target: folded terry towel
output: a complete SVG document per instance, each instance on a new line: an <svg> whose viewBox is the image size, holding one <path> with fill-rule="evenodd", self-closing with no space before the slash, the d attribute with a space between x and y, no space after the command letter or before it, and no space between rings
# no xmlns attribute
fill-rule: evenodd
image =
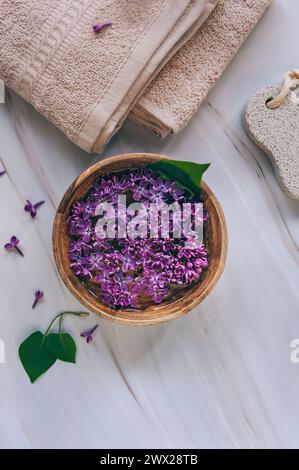
<svg viewBox="0 0 299 470"><path fill-rule="evenodd" d="M178 49L185 43L213 9L218 0L97 0L0 0L0 78L10 87L34 105L36 109L58 127L76 144L88 151L99 151L120 126L149 83ZM96 34L93 30L93 24L111 19L113 25Z"/></svg>
<svg viewBox="0 0 299 470"><path fill-rule="evenodd" d="M171 133L176 133L185 126L201 104L243 42L252 30L272 0L220 0L215 9L203 25L167 64L151 84L132 111L129 118L135 122L150 129L157 134L163 137Z"/></svg>

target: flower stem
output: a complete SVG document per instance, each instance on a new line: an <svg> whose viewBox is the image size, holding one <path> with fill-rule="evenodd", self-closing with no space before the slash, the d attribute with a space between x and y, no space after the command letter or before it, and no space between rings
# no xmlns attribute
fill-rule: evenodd
<svg viewBox="0 0 299 470"><path fill-rule="evenodd" d="M63 316L66 315L72 315L82 317L88 316L90 314L86 312L80 312L64 311L66 312L62 312L55 316L54 318L49 325L44 335L45 336L47 336L48 335L51 328L55 321L59 318L59 333L61 332L61 328Z"/></svg>
<svg viewBox="0 0 299 470"><path fill-rule="evenodd" d="M23 257L24 257L24 255L20 248L16 246L15 247L16 251Z"/></svg>
<svg viewBox="0 0 299 470"><path fill-rule="evenodd" d="M64 314L62 314L59 319L59 336L61 334L62 322L62 321Z"/></svg>

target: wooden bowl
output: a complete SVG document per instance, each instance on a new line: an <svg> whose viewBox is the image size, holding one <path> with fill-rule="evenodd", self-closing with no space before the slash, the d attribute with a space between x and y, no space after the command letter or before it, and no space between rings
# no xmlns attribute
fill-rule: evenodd
<svg viewBox="0 0 299 470"><path fill-rule="evenodd" d="M202 182L202 198L209 215L209 219L205 226L205 241L209 255L209 265L200 281L182 294L179 298L167 300L157 305L151 305L139 311L127 310L116 310L102 303L90 293L73 273L69 266L68 249L67 220L70 209L74 202L82 198L90 188L93 181L102 175L125 169L145 166L166 157L155 154L137 153L139 154L125 154L106 159L92 166L82 173L72 184L64 195L57 211L53 228L53 248L55 261L61 277L67 287L84 306L104 318L119 323L133 325L153 325L177 318L187 313L195 307L212 291L224 268L227 251L227 232L225 220L221 207L213 193L206 184Z"/></svg>

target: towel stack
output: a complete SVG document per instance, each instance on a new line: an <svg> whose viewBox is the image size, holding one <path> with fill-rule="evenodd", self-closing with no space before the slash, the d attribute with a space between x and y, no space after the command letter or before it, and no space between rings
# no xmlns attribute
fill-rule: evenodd
<svg viewBox="0 0 299 470"><path fill-rule="evenodd" d="M101 151L114 133L118 130L127 117L163 136L177 132L186 125L228 63L272 0L149 0L145 2L138 0L42 0L0 0L0 78L35 107L42 114L65 133L68 138L88 152ZM112 25L96 33L93 29L93 24L111 20Z"/></svg>

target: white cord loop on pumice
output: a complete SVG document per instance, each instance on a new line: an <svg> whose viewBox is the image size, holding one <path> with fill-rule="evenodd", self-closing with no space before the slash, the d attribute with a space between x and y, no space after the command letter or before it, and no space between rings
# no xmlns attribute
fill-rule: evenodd
<svg viewBox="0 0 299 470"><path fill-rule="evenodd" d="M284 84L280 93L276 98L274 98L266 103L266 106L271 109L273 109L277 108L282 105L282 104L289 94L291 90L299 86L299 70L293 70L286 72L284 76Z"/></svg>

